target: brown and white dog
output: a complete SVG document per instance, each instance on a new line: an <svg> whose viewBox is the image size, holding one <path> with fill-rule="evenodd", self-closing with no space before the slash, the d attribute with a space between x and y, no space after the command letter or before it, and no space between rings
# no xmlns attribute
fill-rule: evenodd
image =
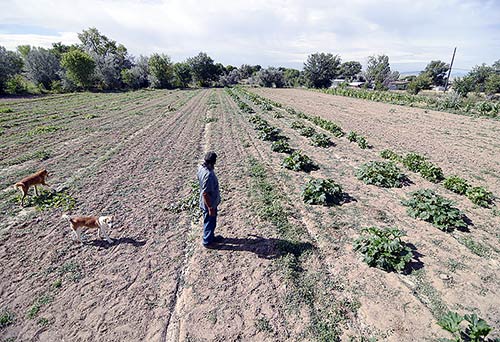
<svg viewBox="0 0 500 342"><path fill-rule="evenodd" d="M94 216L90 216L86 217L78 216L71 217L65 214L61 217L68 220L73 233L75 238L80 240L79 241L83 244L82 236L81 235L84 228L97 228L97 237L101 239L101 232L105 238L107 242L111 244L113 242L108 235L106 231L106 227L112 230L113 224L113 216L102 216L98 217Z"/></svg>
<svg viewBox="0 0 500 342"><path fill-rule="evenodd" d="M38 197L37 185L44 185L50 187L46 182L46 178L50 176L45 168L35 173L22 179L22 180L15 184L15 187L20 189L23 194L21 201L21 206L24 207L24 200L28 193L30 186L35 186L35 193Z"/></svg>

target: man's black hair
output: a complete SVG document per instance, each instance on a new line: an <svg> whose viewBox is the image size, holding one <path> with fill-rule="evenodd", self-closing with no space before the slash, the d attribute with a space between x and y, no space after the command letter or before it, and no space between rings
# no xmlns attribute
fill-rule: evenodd
<svg viewBox="0 0 500 342"><path fill-rule="evenodd" d="M217 154L215 152L211 151L205 154L204 159L205 164L208 164L215 165L217 157Z"/></svg>

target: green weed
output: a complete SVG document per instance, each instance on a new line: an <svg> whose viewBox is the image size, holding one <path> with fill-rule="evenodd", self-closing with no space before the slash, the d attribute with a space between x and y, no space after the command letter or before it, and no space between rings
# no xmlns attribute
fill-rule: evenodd
<svg viewBox="0 0 500 342"><path fill-rule="evenodd" d="M61 129L61 127L52 125L49 125L45 126L39 126L29 131L28 132L27 134L31 136L44 134L51 133L55 132Z"/></svg>
<svg viewBox="0 0 500 342"><path fill-rule="evenodd" d="M74 208L76 204L76 200L69 194L63 190L59 191L41 191L39 196L31 196L27 197L27 201L25 202L27 206L35 206L36 210L42 211L49 210L55 208L61 208L66 211L70 210ZM18 199L20 203L20 196L19 195Z"/></svg>
<svg viewBox="0 0 500 342"><path fill-rule="evenodd" d="M2 329L6 327L14 322L15 318L14 314L11 311L7 310L2 310L0 314L0 329Z"/></svg>
<svg viewBox="0 0 500 342"><path fill-rule="evenodd" d="M30 309L29 309L27 314L28 318L32 319L37 316L41 308L46 305L52 302L53 301L53 297L49 295L44 295L35 300L35 301Z"/></svg>
<svg viewBox="0 0 500 342"><path fill-rule="evenodd" d="M257 318L255 325L258 332L263 332L272 333L273 331L273 330L268 319L264 317Z"/></svg>

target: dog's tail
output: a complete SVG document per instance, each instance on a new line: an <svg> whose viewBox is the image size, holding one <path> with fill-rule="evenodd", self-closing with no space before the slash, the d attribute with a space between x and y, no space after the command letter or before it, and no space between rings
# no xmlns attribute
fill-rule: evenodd
<svg viewBox="0 0 500 342"><path fill-rule="evenodd" d="M72 219L66 214L64 214L60 217L69 221Z"/></svg>

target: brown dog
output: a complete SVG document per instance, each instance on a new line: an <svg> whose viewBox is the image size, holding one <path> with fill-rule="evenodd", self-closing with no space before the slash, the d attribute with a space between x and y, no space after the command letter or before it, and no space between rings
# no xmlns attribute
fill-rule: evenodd
<svg viewBox="0 0 500 342"><path fill-rule="evenodd" d="M74 217L70 217L64 213L61 218L67 219L70 223L70 227L74 234L75 238L79 239L83 245L83 241L81 235L84 228L97 228L97 234L98 238L101 238L101 233L103 234L107 242L111 244L112 242L106 231L106 226L111 229L113 225L113 216L103 216L97 217L93 216L87 217L80 217L76 216Z"/></svg>
<svg viewBox="0 0 500 342"><path fill-rule="evenodd" d="M22 191L23 195L21 202L21 206L24 207L24 200L28 193L30 186L34 186L36 195L38 196L37 185L41 185L50 186L46 182L46 180L49 176L47 170L43 169L31 175L24 178L19 182L15 184L15 187L20 189Z"/></svg>

